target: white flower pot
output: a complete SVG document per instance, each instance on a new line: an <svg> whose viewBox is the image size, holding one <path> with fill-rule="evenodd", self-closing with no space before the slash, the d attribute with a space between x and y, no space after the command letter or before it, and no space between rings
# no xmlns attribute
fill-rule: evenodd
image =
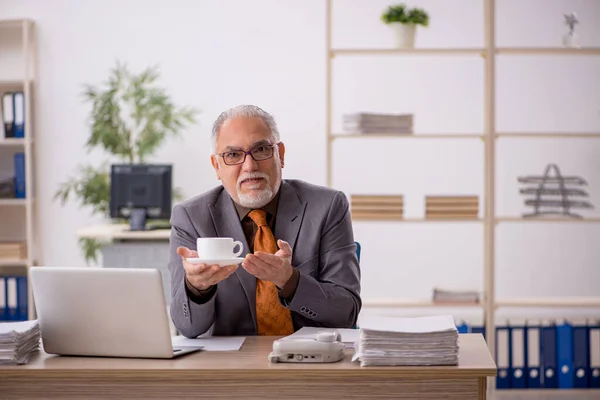
<svg viewBox="0 0 600 400"><path fill-rule="evenodd" d="M397 48L414 48L415 42L416 30L417 26L414 24L405 24L397 22L393 22L388 25L392 32L394 36L394 42Z"/></svg>

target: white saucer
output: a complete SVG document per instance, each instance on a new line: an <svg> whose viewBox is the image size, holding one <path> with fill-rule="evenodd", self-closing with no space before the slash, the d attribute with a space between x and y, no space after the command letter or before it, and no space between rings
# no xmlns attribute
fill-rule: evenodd
<svg viewBox="0 0 600 400"><path fill-rule="evenodd" d="M235 257L237 258L221 259L212 259L190 258L186 258L187 261L193 264L201 264L214 265L216 264L222 267L230 265L237 265L241 263L244 259L243 257Z"/></svg>

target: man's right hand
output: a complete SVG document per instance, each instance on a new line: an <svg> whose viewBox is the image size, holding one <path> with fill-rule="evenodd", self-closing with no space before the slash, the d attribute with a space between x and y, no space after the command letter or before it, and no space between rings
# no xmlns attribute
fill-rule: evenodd
<svg viewBox="0 0 600 400"><path fill-rule="evenodd" d="M207 289L230 276L238 267L238 265L232 265L221 267L219 265L193 264L187 261L186 258L198 257L197 252L182 246L177 248L177 253L182 257L182 261L186 274L186 278L192 286L199 290L203 291Z"/></svg>

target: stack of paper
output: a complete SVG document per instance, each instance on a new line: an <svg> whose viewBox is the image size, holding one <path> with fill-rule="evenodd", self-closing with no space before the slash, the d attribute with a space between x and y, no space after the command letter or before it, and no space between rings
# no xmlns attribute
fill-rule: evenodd
<svg viewBox="0 0 600 400"><path fill-rule="evenodd" d="M343 129L348 132L368 134L369 133L384 134L413 134L413 122L414 118L413 114L392 114L376 113L360 112L358 113L345 114L343 117Z"/></svg>
<svg viewBox="0 0 600 400"><path fill-rule="evenodd" d="M440 303L459 303L478 304L480 301L480 296L478 292L473 290L452 290L439 288L435 287L433 290L433 302Z"/></svg>
<svg viewBox="0 0 600 400"><path fill-rule="evenodd" d="M352 360L359 360L362 366L413 366L436 365L456 365L458 361L458 331L451 315L447 315L409 318L385 317L372 317L361 319L360 324L360 333L355 354Z"/></svg>
<svg viewBox="0 0 600 400"><path fill-rule="evenodd" d="M32 355L39 350L40 338L40 332L38 320L32 321L13 322L5 323L0 323L0 365L15 364L26 364Z"/></svg>

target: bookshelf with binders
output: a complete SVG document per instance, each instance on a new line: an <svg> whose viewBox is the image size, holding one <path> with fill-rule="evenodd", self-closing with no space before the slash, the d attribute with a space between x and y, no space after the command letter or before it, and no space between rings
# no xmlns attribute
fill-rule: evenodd
<svg viewBox="0 0 600 400"><path fill-rule="evenodd" d="M499 182L505 172L499 165L501 153L497 144L535 142L572 143L595 143L600 137L600 129L582 131L570 126L562 132L553 132L546 129L533 131L515 127L515 131L501 128L497 122L499 91L498 71L505 67L507 58L528 62L537 57L558 64L567 59L575 59L584 64L600 56L598 43L575 48L560 48L560 44L544 47L497 46L497 25L507 23L496 16L500 0L482 0L484 45L421 48L384 48L372 41L374 48L368 48L368 32L376 34L373 21L359 23L361 18L372 18L376 15L365 13L348 23L349 12L336 19L335 14L349 7L333 0L326 0L326 124L326 179L329 186L338 186L340 181L334 173L344 153L351 153L352 142L365 149L377 140L380 158L397 143L414 149L427 145L436 146L438 141L447 143L476 141L483 145L483 195L479 200L483 209L482 218L445 218L446 223L462 228L466 223L481 224L483 231L483 291L481 301L476 303L452 302L442 304L428 299L398 298L364 298L363 307L378 310L402 309L402 313L446 313L456 315L474 315L467 308L483 312L482 322L475 316L477 322L455 319L461 333L483 333L494 358L503 363L505 379L489 381L488 388L503 393L517 393L501 389L536 389L535 379L528 380L523 371L519 371L519 362L538 360L539 366L559 363L561 354L565 362L560 369L569 371L558 379L541 379L538 388L586 388L584 396L597 394L598 382L600 375L600 334L597 328L600 323L600 291L584 296L523 297L518 295L498 299L499 267L497 238L499 229L516 226L523 230L559 226L585 228L600 222L600 217L569 218L559 215L530 218L512 213L503 216L497 210L496 198L501 192ZM440 63L459 58L476 57L481 59L483 70L483 132L413 133L411 121L407 132L397 128L395 132L369 129L375 117L390 119L387 125L400 124L400 117L412 119L412 115L379 114L371 108L358 116L351 115L354 119L363 118L363 125L355 124L357 132L348 132L348 115L343 115L343 133L336 130L335 125L339 124L341 106L337 108L333 102L336 87L350 86L359 87L357 83L340 79L337 71L340 61L357 63L357 70L373 71L367 63L386 62L400 58L407 60L432 58L439 55ZM428 223L434 230L440 220L428 218L405 218L401 213L407 201L397 192L404 189L388 185L379 192L378 198L397 196L395 212L369 209L369 213L364 212L365 207L355 207L354 221L362 226L364 220L385 227L401 224ZM498 309L527 313L531 310L551 311L557 318L519 324L513 318L503 322ZM534 353L530 355L517 351L504 354L504 347L497 349L497 338L508 338L515 344L521 337L534 336L538 332L538 344L531 345L525 340L521 345ZM351 26L361 44L353 49L354 40L342 49L334 44L334 29ZM591 317L584 322L560 318L571 314L561 311L567 309L588 309ZM359 73L350 74L351 69L344 64L346 76L358 81ZM372 90L370 100L374 105L383 95ZM378 75L369 81L373 87L381 80ZM351 201L360 197L358 193L352 192ZM362 245L368 250L368 240L363 240ZM588 346L580 347L582 338ZM398 92L398 96L407 96L405 92ZM587 374L582 376L584 369L587 364ZM358 158L352 158L350 162L357 163ZM365 179L363 186L371 184ZM535 242L535 235L531 235L531 241ZM391 75L390 81L398 79Z"/></svg>
<svg viewBox="0 0 600 400"><path fill-rule="evenodd" d="M36 262L37 236L34 229L35 217L35 173L36 159L34 143L33 116L33 98L36 77L34 23L30 20L0 20L0 222L0 291L0 321L18 321L36 318L28 276L28 270Z"/></svg>

